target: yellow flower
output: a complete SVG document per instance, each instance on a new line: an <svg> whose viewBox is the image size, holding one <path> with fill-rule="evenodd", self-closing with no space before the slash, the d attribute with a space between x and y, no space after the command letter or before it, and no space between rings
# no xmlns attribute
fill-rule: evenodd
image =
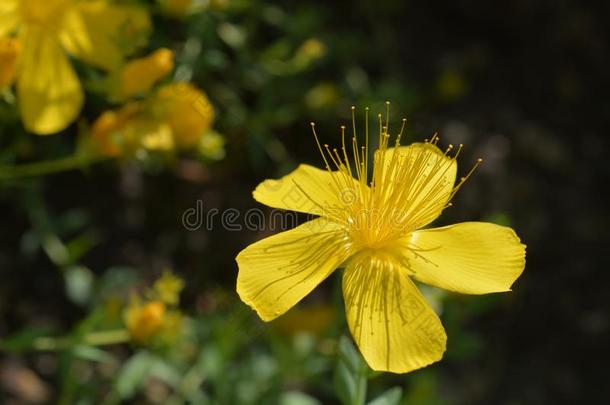
<svg viewBox="0 0 610 405"><path fill-rule="evenodd" d="M203 148L203 151L215 152L215 157L222 156L222 144L210 130L214 117L214 110L206 95L191 84L175 82L161 87L153 94L141 102L130 102L117 111L106 111L94 122L91 128L92 138L103 154L114 157L134 155L141 149L160 151L172 151L176 148L183 149ZM209 136L206 141L201 139Z"/></svg>
<svg viewBox="0 0 610 405"><path fill-rule="evenodd" d="M479 294L507 291L523 271L525 263L525 247L512 229L490 223L468 222L439 228L423 229L438 217L475 168L456 184L457 158L461 149L450 147L444 152L437 147L438 138L404 147L400 146L401 130L396 137L394 147L389 147L390 138L387 120L379 117L378 148L369 156L368 108L365 141L356 137L355 129L351 142L346 143L343 126L341 149L332 149L317 142L324 159L326 171L304 164L280 180L266 180L252 193L256 200L271 207L298 211L321 216L293 229L267 238L247 247L236 258L239 268L237 290L242 300L253 308L263 320L269 321L286 312L340 266L345 268L343 275L343 292L349 328L365 359L373 369L401 373L421 368L441 359L446 346L446 336L441 322L414 284L413 279L438 287L462 293ZM373 171L369 177L369 162Z"/></svg>
<svg viewBox="0 0 610 405"><path fill-rule="evenodd" d="M150 21L145 11L139 7L115 4L105 0L82 1L74 0L2 0L0 7L0 37L16 35L23 48L16 74L18 103L24 125L29 131L43 135L61 131L77 118L83 103L83 90L69 59L68 54L105 70L117 69L123 62L123 56L141 42L142 34L150 28Z"/></svg>
<svg viewBox="0 0 610 405"><path fill-rule="evenodd" d="M163 119L169 124L172 129L174 139L177 145L182 148L191 148L195 146L203 135L210 129L214 120L214 111L213 107L205 93L188 83L182 82L176 82L161 87L152 101L152 106L156 110L155 114Z"/></svg>
<svg viewBox="0 0 610 405"><path fill-rule="evenodd" d="M174 66L173 53L170 49L162 48L145 57L136 59L129 62L121 69L118 75L118 85L117 94L119 98L127 98L149 91L152 86L171 72Z"/></svg>
<svg viewBox="0 0 610 405"><path fill-rule="evenodd" d="M128 330L134 341L141 343L147 343L163 329L166 310L165 304L158 301L152 301L142 304L135 297L131 301L124 314L125 323Z"/></svg>
<svg viewBox="0 0 610 405"><path fill-rule="evenodd" d="M20 43L14 38L0 38L0 89L12 83L15 73L18 58L20 50Z"/></svg>
<svg viewBox="0 0 610 405"><path fill-rule="evenodd" d="M158 120L146 113L143 104L136 102L130 102L117 111L107 111L101 114L91 127L91 136L93 141L97 146L100 154L112 157L127 156L133 156L142 148L155 151L171 151L175 147L171 129L167 123Z"/></svg>

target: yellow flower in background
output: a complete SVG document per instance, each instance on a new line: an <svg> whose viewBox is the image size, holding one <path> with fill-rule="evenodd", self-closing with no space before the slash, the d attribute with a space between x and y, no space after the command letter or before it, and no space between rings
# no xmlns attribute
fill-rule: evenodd
<svg viewBox="0 0 610 405"><path fill-rule="evenodd" d="M179 294L184 285L184 281L166 270L163 274L145 294L147 299L143 300L137 295L132 296L129 303L123 312L124 323L134 343L149 345L165 345L174 343L182 334L185 317L178 308L179 300Z"/></svg>
<svg viewBox="0 0 610 405"><path fill-rule="evenodd" d="M100 154L111 157L129 156L134 155L141 149L156 151L170 151L174 149L174 143L171 129L167 123L158 120L146 113L144 106L138 102L130 102L117 111L107 111L101 114L91 127L91 137Z"/></svg>
<svg viewBox="0 0 610 405"><path fill-rule="evenodd" d="M157 301L142 303L134 297L125 311L124 316L125 324L133 340L139 343L147 343L161 331L163 327L166 308L164 303Z"/></svg>
<svg viewBox="0 0 610 405"><path fill-rule="evenodd" d="M0 89L8 85L12 84L15 74L17 62L21 47L19 42L13 38L0 38Z"/></svg>
<svg viewBox="0 0 610 405"><path fill-rule="evenodd" d="M214 119L214 109L204 92L187 83L175 82L158 88L155 92L141 102L130 102L117 111L106 111L91 125L91 136L102 154L113 157L137 155L140 150L162 151L187 150L197 150L208 153L208 158L221 158L224 154L222 138L210 129Z"/></svg>
<svg viewBox="0 0 610 405"><path fill-rule="evenodd" d="M293 229L256 242L242 251L236 258L239 268L237 291L243 301L254 309L263 320L269 321L286 312L339 267L344 267L343 290L347 319L351 333L368 364L375 370L403 373L423 367L441 359L446 347L446 335L439 319L415 285L413 279L438 287L461 293L478 294L509 291L512 284L523 271L525 263L525 247L512 229L490 223L468 222L439 228L423 229L438 217L478 164L456 183L457 159L461 149L450 146L443 152L437 146L438 138L404 147L399 145L405 121L391 148L388 121L379 115L378 148L369 155L368 108L365 140L356 137L355 123L352 141L345 141L345 127L342 127L342 144L338 150L320 144L312 126L325 163L326 171L304 164L280 180L266 180L255 189L253 195L256 200L271 207L297 211L320 216Z"/></svg>
<svg viewBox="0 0 610 405"><path fill-rule="evenodd" d="M167 76L174 69L174 56L172 51L166 48L162 48L157 50L145 57L132 60L125 64L120 70L117 75L117 88L116 93L118 98L128 98L148 91L160 80Z"/></svg>
<svg viewBox="0 0 610 405"><path fill-rule="evenodd" d="M42 135L51 134L62 130L75 120L81 109L84 97L80 82L69 59L69 54L104 70L115 70L123 64L124 56L140 45L150 29L150 21L145 9L136 6L116 4L105 0L80 1L75 0L2 0L0 7L0 37L16 36L21 44L22 50L16 73L18 105L24 125L29 131Z"/></svg>
<svg viewBox="0 0 610 405"><path fill-rule="evenodd" d="M213 107L206 94L189 83L181 82L176 82L161 87L156 94L151 103L155 110L155 114L163 118L171 126L176 144L181 148L190 148L194 147L205 133L211 129L215 116Z"/></svg>

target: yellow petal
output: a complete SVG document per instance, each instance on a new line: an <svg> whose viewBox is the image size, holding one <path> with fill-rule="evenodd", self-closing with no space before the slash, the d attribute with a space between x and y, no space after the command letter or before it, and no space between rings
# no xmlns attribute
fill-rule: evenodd
<svg viewBox="0 0 610 405"><path fill-rule="evenodd" d="M66 13L60 35L63 46L76 57L106 70L113 70L118 68L123 64L124 56L130 54L136 48L142 45L150 30L151 24L150 19L145 9L136 6L113 4L107 1L98 0L96 1L79 2Z"/></svg>
<svg viewBox="0 0 610 405"><path fill-rule="evenodd" d="M523 272L525 264L525 247L512 229L490 223L474 222L467 222L450 226L413 232L407 241L408 261L415 278L422 282L446 289L462 293L475 294L509 291L512 284Z"/></svg>
<svg viewBox="0 0 610 405"><path fill-rule="evenodd" d="M263 320L269 321L284 313L304 297L337 268L349 256L349 245L346 241L343 230L334 223L318 218L301 225L295 229L277 234L250 245L239 254L236 259L239 269L237 281L237 291L243 301L254 309Z"/></svg>
<svg viewBox="0 0 610 405"><path fill-rule="evenodd" d="M81 109L83 101L83 94L80 83L67 57L54 37L42 30L32 27L23 31L22 41L23 47L17 81L18 100L23 122L26 128L34 133L43 135L57 132L64 129L75 120Z"/></svg>
<svg viewBox="0 0 610 405"><path fill-rule="evenodd" d="M17 26L19 21L18 18L18 0L2 0L0 3L0 36L3 36L12 32Z"/></svg>
<svg viewBox="0 0 610 405"><path fill-rule="evenodd" d="M333 213L339 210L343 210L356 200L363 187L367 193L368 188L359 184L356 180L339 172L329 172L302 163L296 170L278 180L266 180L258 185L252 196L259 202L271 207L296 211L333 218Z"/></svg>
<svg viewBox="0 0 610 405"><path fill-rule="evenodd" d="M21 44L17 39L9 37L0 37L0 88L11 84L15 75L18 57L21 50Z"/></svg>
<svg viewBox="0 0 610 405"><path fill-rule="evenodd" d="M353 337L369 366L374 370L404 373L426 366L441 359L446 347L446 335L439 319L407 275L407 271L403 268L391 257L365 251L359 254L348 262L343 278L343 290L348 324Z"/></svg>
<svg viewBox="0 0 610 405"><path fill-rule="evenodd" d="M165 48L161 48L145 57L136 59L129 62L123 67L122 67L118 78L119 82L118 95L119 98L127 98L148 91L156 83L170 73L174 66L173 57L173 52Z"/></svg>
<svg viewBox="0 0 610 405"><path fill-rule="evenodd" d="M400 218L396 218L396 223L403 223L402 216L407 221L412 229L418 229L430 223L438 217L449 201L455 183L457 171L457 164L455 159L447 157L438 147L429 143L415 143L405 147L391 148L386 151L375 155L375 166L374 179L376 186L382 188L385 192L379 194L383 199L380 205L393 207L399 211Z"/></svg>

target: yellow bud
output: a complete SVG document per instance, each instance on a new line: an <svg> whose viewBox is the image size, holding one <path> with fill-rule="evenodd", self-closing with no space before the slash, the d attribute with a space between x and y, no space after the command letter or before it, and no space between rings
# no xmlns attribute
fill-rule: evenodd
<svg viewBox="0 0 610 405"><path fill-rule="evenodd" d="M165 48L161 48L145 57L136 59L129 62L122 68L119 74L119 88L117 93L120 98L127 98L148 91L153 85L166 76L173 70L174 64L172 51Z"/></svg>
<svg viewBox="0 0 610 405"><path fill-rule="evenodd" d="M8 37L0 38L0 88L4 87L11 84L14 78L17 62L21 48L20 42L16 39Z"/></svg>
<svg viewBox="0 0 610 405"><path fill-rule="evenodd" d="M128 330L134 341L141 343L146 343L157 334L163 327L164 321L164 317L166 310L165 306L162 302L156 301L148 302L142 305L135 300L133 300L125 312L125 322Z"/></svg>
<svg viewBox="0 0 610 405"><path fill-rule="evenodd" d="M169 271L165 271L162 276L155 283L153 287L154 292L157 298L168 305L177 305L179 301L179 295L184 287L184 283L182 279L174 275Z"/></svg>
<svg viewBox="0 0 610 405"><path fill-rule="evenodd" d="M219 134L214 131L208 131L201 137L198 143L198 151L200 152L201 156L208 159L217 160L223 159L225 155L224 142L224 138Z"/></svg>

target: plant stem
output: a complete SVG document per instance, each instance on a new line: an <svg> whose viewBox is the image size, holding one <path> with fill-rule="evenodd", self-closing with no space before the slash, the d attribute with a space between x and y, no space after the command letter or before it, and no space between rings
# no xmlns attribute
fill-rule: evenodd
<svg viewBox="0 0 610 405"><path fill-rule="evenodd" d="M66 349L79 344L84 344L92 346L99 346L110 345L128 342L130 338L128 331L125 329L118 329L114 330L110 330L94 332L84 335L81 340L77 340L71 337L62 337L58 338L48 337L40 337L33 341L33 349L41 351L52 351Z"/></svg>
<svg viewBox="0 0 610 405"><path fill-rule="evenodd" d="M83 168L89 166L106 159L106 157L98 156L93 157L84 155L72 155L61 159L44 161L13 166L6 166L0 167L0 180L47 175L59 172Z"/></svg>

